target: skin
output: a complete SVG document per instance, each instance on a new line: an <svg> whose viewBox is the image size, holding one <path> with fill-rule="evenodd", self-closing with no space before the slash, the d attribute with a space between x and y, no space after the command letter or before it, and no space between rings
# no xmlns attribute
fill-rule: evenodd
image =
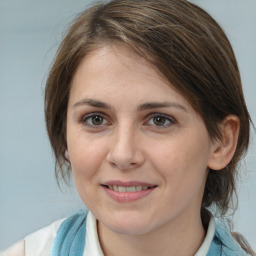
<svg viewBox="0 0 256 256"><path fill-rule="evenodd" d="M216 162L217 145L211 141L203 121L197 114L183 96L173 89L170 83L164 80L152 66L122 47L118 46L106 46L92 52L81 62L73 78L68 106L67 123L67 141L69 157L77 189L84 203L92 212L98 221L98 231L101 245L105 255L194 255L203 241L205 234L200 217L201 202L209 166ZM134 202L118 202L107 195L102 184L112 179L124 181L138 181L153 184L157 187L147 196ZM158 106L147 109L140 107L151 102L156 103L168 103L170 106ZM95 105L92 101L98 101L106 105ZM151 116L156 113L161 122L159 126L159 120Z"/></svg>
<svg viewBox="0 0 256 256"><path fill-rule="evenodd" d="M92 212L97 219L98 235L103 252L105 256L125 255L137 255L186 256L195 255L205 236L200 217L200 211L203 192L208 171L208 167L214 170L220 170L228 164L234 155L238 138L240 123L238 117L232 115L228 116L218 125L223 139L214 142L210 139L203 122L183 96L173 89L171 85L149 64L125 48L118 46L106 46L92 52L81 62L73 78L69 99L67 121L67 154L71 164L74 177L78 191L85 204ZM133 202L118 202L108 196L102 184L112 179L123 181L136 181L149 183L157 186L147 196ZM25 244L22 240L7 250L4 255L12 255L21 256L25 255Z"/></svg>
<svg viewBox="0 0 256 256"><path fill-rule="evenodd" d="M127 256L132 252L138 255L157 255L168 255L173 251L173 255L192 255L191 252L196 252L202 242L205 233L201 223L200 214L200 207L207 174L207 167L211 159L214 147L203 122L183 96L178 93L147 63L124 48L106 46L93 52L82 61L73 78L68 107L67 122L67 142L69 155L74 177L79 194L86 205L98 220L98 228L102 246L106 255L120 255L128 240ZM101 185L112 179L124 181L134 180L153 184L157 186L148 196L134 202L123 203L117 202L108 196ZM143 104L153 102L164 103L168 102L171 106L141 110L137 109ZM155 125L152 113L165 114L164 125ZM102 122L99 126L92 123L94 119L88 115L97 112L102 116ZM92 106L88 99L103 102L110 108ZM153 241L160 241L151 247Z"/></svg>

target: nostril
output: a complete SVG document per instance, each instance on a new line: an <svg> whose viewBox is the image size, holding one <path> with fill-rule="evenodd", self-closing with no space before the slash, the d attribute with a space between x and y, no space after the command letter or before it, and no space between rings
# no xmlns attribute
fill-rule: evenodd
<svg viewBox="0 0 256 256"><path fill-rule="evenodd" d="M125 170L134 168L138 165L137 164L133 162L126 165L127 164L123 164L123 166L120 162L120 164L114 162L110 162L110 164L113 168L117 168L121 170Z"/></svg>
<svg viewBox="0 0 256 256"><path fill-rule="evenodd" d="M138 147L130 148L114 147L109 150L109 151L106 157L107 162L114 168L119 168L117 169L123 170L135 168L143 163L145 159L143 154L141 150L138 149Z"/></svg>

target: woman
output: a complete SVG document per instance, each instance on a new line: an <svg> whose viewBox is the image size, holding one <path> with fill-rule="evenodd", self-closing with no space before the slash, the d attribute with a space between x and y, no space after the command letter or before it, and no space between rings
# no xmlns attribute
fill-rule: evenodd
<svg viewBox="0 0 256 256"><path fill-rule="evenodd" d="M238 163L246 151L249 143L250 116L244 100L238 67L230 44L221 28L207 13L195 5L183 0L118 0L96 5L80 15L71 27L60 47L47 81L45 96L45 111L48 134L56 157L56 172L66 179L71 168L79 195L90 212L80 212L65 220L59 221L25 238L10 254L18 255L198 255L256 255L241 236L230 233L228 228L214 220L213 214L218 213L224 216L231 205L231 199L236 190L235 181Z"/></svg>

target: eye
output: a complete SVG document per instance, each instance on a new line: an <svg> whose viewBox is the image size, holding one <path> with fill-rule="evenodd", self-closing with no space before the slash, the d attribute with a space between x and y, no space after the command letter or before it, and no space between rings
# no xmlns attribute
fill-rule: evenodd
<svg viewBox="0 0 256 256"><path fill-rule="evenodd" d="M150 116L147 123L151 126L164 127L162 128L167 127L168 127L176 122L175 119L169 116L167 116L163 114L154 114Z"/></svg>
<svg viewBox="0 0 256 256"><path fill-rule="evenodd" d="M96 113L93 113L86 115L82 118L82 122L84 125L93 126L100 126L107 125L108 123L108 121L100 114Z"/></svg>

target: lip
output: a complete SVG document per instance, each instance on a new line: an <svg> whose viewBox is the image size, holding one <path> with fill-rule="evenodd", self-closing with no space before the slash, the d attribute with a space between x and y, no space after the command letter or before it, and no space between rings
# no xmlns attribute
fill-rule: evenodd
<svg viewBox="0 0 256 256"><path fill-rule="evenodd" d="M129 182L115 180L117 181L112 180L112 181L105 182L102 186L106 194L111 198L118 202L123 203L133 202L144 198L150 195L154 190L157 186L152 184L138 181L127 181ZM139 191L129 192L122 192L114 191L108 188L107 186L123 186L127 187L134 186L145 186L149 187L148 189Z"/></svg>
<svg viewBox="0 0 256 256"><path fill-rule="evenodd" d="M119 186L123 186L127 187L134 186L146 186L151 188L152 187L157 187L155 186L157 185L148 183L137 181L125 181L115 180L112 180L105 182L101 185L110 186L115 186L113 185Z"/></svg>

